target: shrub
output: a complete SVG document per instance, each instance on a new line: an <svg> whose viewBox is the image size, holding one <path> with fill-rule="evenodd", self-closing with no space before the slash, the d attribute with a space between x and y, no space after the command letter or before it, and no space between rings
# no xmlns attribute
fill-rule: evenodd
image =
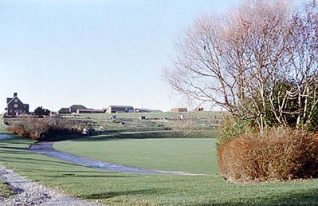
<svg viewBox="0 0 318 206"><path fill-rule="evenodd" d="M242 120L232 117L226 117L223 121L219 126L218 129L219 129L219 133L217 142L218 146L219 144L223 144L243 134L249 133L249 132L253 131L253 129L249 120Z"/></svg>
<svg viewBox="0 0 318 206"><path fill-rule="evenodd" d="M318 134L308 134L291 129L281 128L273 129L264 136L260 137L257 133L244 134L225 143L218 145L218 161L221 172L224 177L232 181L256 181L279 180L285 180L305 178L314 178L318 177Z"/></svg>
<svg viewBox="0 0 318 206"><path fill-rule="evenodd" d="M308 127L309 130L312 131L318 131L318 106L316 106L314 110L312 112L310 116L311 116L310 123Z"/></svg>
<svg viewBox="0 0 318 206"><path fill-rule="evenodd" d="M21 119L17 121L12 123L8 128L9 131L19 136L28 137L34 139L42 139L56 136L60 135L77 134L81 134L84 128L90 126L80 121L69 120L61 118L55 118L49 117L51 118L29 118Z"/></svg>

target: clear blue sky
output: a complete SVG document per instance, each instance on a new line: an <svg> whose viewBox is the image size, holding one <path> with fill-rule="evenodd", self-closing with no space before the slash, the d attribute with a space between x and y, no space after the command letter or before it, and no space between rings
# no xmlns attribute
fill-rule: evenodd
<svg viewBox="0 0 318 206"><path fill-rule="evenodd" d="M168 110L172 107L185 105L183 100L173 97L173 93L162 77L163 69L169 66L174 54L174 43L178 35L182 33L201 14L205 12L220 12L237 4L239 0L187 0L171 1L167 0L123 1L111 0L99 1L95 0L71 1L46 0L15 1L9 0L0 2L0 113L5 107L5 99L12 96L13 92L18 92L22 101L30 104L31 110L40 105L50 109L57 110L61 107L69 106L73 104L82 104L88 107L103 108L111 104L120 104L157 109Z"/></svg>

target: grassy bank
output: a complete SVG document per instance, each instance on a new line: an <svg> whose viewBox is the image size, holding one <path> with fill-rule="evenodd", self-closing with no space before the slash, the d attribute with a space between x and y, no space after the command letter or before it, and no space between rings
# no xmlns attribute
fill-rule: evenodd
<svg viewBox="0 0 318 206"><path fill-rule="evenodd" d="M219 175L197 176L174 176L150 175L146 176L110 173L86 168L66 163L40 155L30 153L26 150L32 141L24 139L13 139L0 142L0 162L6 166L14 170L20 174L53 188L61 189L66 193L77 197L94 201L98 200L104 204L115 205L221 205L318 205L318 180L297 181L281 183L268 183L249 185L232 184L225 181Z"/></svg>
<svg viewBox="0 0 318 206"><path fill-rule="evenodd" d="M66 115L65 117L69 119L82 120L88 120L94 123L95 129L110 130L119 130L140 131L151 130L182 129L207 130L215 128L222 120L227 113L223 112L214 112L209 111L205 112L199 112L177 113L166 112L144 113L117 113L111 114L107 113L99 114L82 114ZM140 119L141 115L145 117L145 119ZM111 118L116 115L116 118ZM181 115L184 117L181 119Z"/></svg>

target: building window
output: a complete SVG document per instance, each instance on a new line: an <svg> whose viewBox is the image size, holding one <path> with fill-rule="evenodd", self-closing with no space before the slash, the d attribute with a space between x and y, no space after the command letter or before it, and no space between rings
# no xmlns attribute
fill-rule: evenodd
<svg viewBox="0 0 318 206"><path fill-rule="evenodd" d="M17 103L18 101L18 99L15 99L14 102Z"/></svg>
<svg viewBox="0 0 318 206"><path fill-rule="evenodd" d="M14 108L18 108L18 104L14 104Z"/></svg>

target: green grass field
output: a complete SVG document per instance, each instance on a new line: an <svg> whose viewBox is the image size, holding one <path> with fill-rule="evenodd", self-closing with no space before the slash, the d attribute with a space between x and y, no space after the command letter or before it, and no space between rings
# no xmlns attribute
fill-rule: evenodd
<svg viewBox="0 0 318 206"><path fill-rule="evenodd" d="M197 139L187 138L170 139L166 138L165 139L157 138L155 139L114 139L108 140L102 139L100 140L96 139L93 141L82 140L60 142L54 145L56 149L68 152L82 156L86 156L91 158L105 161L109 161L126 165L159 170L180 171L184 172L204 174L217 174L217 164L215 156L216 155L215 140L214 138ZM143 138L142 134L139 138Z"/></svg>
<svg viewBox="0 0 318 206"><path fill-rule="evenodd" d="M0 141L0 162L9 168L13 169L18 173L50 187L62 190L69 195L94 201L98 200L102 203L110 205L198 205L202 206L211 205L318 205L318 180L292 181L293 182L252 184L245 185L228 183L221 176L213 174L205 176L140 175L135 175L112 173L77 166L63 162L37 154L29 153L26 149L32 141L24 139L13 139ZM211 159L215 159L214 150L214 145L207 140L196 140L212 145ZM130 147L129 140L118 140L118 142L124 141L122 152L124 154L126 148ZM210 147L204 144L199 144L195 146L198 150ZM178 140L182 146L183 139L173 139L176 145ZM190 162L187 168L192 169L191 163L197 165L199 163ZM168 168L172 167L166 163L162 164ZM189 150L188 153L194 153L196 150ZM194 159L185 159L184 161L192 161ZM131 140L131 144L135 144L135 140ZM82 145L89 142L82 141ZM96 149L91 147L87 151ZM201 168L200 170L207 170L207 168ZM99 155L104 157L104 152ZM186 144L181 147L187 148ZM206 156L201 158L209 159ZM148 145L145 141L143 144Z"/></svg>

